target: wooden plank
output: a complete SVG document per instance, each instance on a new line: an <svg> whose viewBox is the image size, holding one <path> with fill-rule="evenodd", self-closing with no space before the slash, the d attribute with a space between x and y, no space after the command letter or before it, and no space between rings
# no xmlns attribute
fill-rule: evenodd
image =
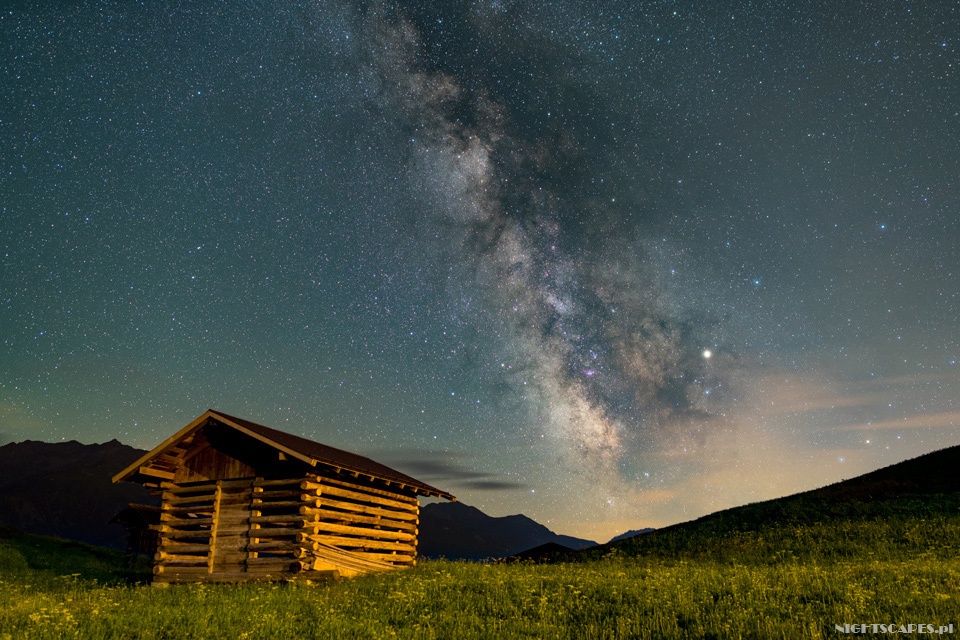
<svg viewBox="0 0 960 640"><path fill-rule="evenodd" d="M164 492L161 496L165 504L173 506L179 506L195 504L207 505L212 504L216 489L211 491L192 495L185 495L181 493L174 493ZM222 491L220 499L223 504L246 504L249 500L248 492Z"/></svg>
<svg viewBox="0 0 960 640"><path fill-rule="evenodd" d="M269 500L271 501L286 498L299 498L302 492L300 490L298 486L296 489L288 490L261 491L255 492L255 498L266 501Z"/></svg>
<svg viewBox="0 0 960 640"><path fill-rule="evenodd" d="M325 522L322 521L309 523L306 529L312 529L313 533L327 532L358 536L364 538L384 540L411 541L415 541L417 537L413 534L403 532L343 525Z"/></svg>
<svg viewBox="0 0 960 640"><path fill-rule="evenodd" d="M393 542L377 540L352 538L334 535L314 534L308 534L302 538L298 536L297 541L313 541L346 549L360 549L383 550L412 553L416 553L416 546L400 542Z"/></svg>
<svg viewBox="0 0 960 640"><path fill-rule="evenodd" d="M212 494L214 487L214 483L210 482L209 483L195 484L177 483L170 481L160 483L164 492L176 495L207 492Z"/></svg>
<svg viewBox="0 0 960 640"><path fill-rule="evenodd" d="M161 486L165 492L171 493L179 495L186 494L207 492L211 494L215 491L217 480L206 480L205 481L187 482L178 483L172 482L162 482ZM237 479L232 479L220 480L222 491L242 491L249 488L254 482L254 478L241 478Z"/></svg>
<svg viewBox="0 0 960 640"><path fill-rule="evenodd" d="M175 518L173 515L161 514L161 525L167 527L180 527L204 525L212 525L214 521L214 517L204 518Z"/></svg>
<svg viewBox="0 0 960 640"><path fill-rule="evenodd" d="M291 569L295 566L298 571L301 567L300 561L290 558L268 558L259 557L246 560L248 567L266 567L270 566L277 567L291 567Z"/></svg>
<svg viewBox="0 0 960 640"><path fill-rule="evenodd" d="M364 492L419 506L419 502L416 497L393 491L371 487L337 478L333 478L326 476L318 476L314 476L320 484L329 483L351 490Z"/></svg>
<svg viewBox="0 0 960 640"><path fill-rule="evenodd" d="M256 480L254 484L255 487L293 486L299 486L299 484L303 479L303 477L299 477L295 478L277 479L266 480L261 478Z"/></svg>
<svg viewBox="0 0 960 640"><path fill-rule="evenodd" d="M194 566L201 567L206 571L206 558L202 556L171 556L167 555L161 558L156 558L157 564L160 566Z"/></svg>
<svg viewBox="0 0 960 640"><path fill-rule="evenodd" d="M412 565L416 559L416 555L383 553L379 553L363 551L355 551L356 554L366 558L380 562L385 562L403 565Z"/></svg>
<svg viewBox="0 0 960 640"><path fill-rule="evenodd" d="M222 495L221 481L217 481L212 521L211 534L209 539L208 564L208 572L212 573L216 551L219 511L220 513L220 503Z"/></svg>
<svg viewBox="0 0 960 640"><path fill-rule="evenodd" d="M213 493L185 497L181 494L177 494L169 492L163 492L161 496L163 503L163 509L166 510L175 508L181 505L191 505L212 504L214 497Z"/></svg>
<svg viewBox="0 0 960 640"><path fill-rule="evenodd" d="M379 516L418 523L418 514L404 511L395 511L373 506L339 500L326 496L314 498L300 507L300 513L306 513L316 511L325 511L329 509L337 509L374 516Z"/></svg>
<svg viewBox="0 0 960 640"><path fill-rule="evenodd" d="M180 554L199 553L203 554L207 552L209 548L208 544L177 543L169 540L161 540L158 549L165 552L176 554Z"/></svg>
<svg viewBox="0 0 960 640"><path fill-rule="evenodd" d="M275 523L294 523L298 524L312 520L312 516L303 515L299 513L289 514L263 516L252 516L248 518L249 522L258 524Z"/></svg>
<svg viewBox="0 0 960 640"><path fill-rule="evenodd" d="M212 513L212 503L208 505L198 506L172 507L164 504L162 508L162 513L166 513L175 515L179 515L191 513L200 514L208 514Z"/></svg>
<svg viewBox="0 0 960 640"><path fill-rule="evenodd" d="M164 551L158 551L154 557L155 561L166 566L173 564L202 564L206 567L207 561L206 553L202 555L180 554L174 554Z"/></svg>
<svg viewBox="0 0 960 640"><path fill-rule="evenodd" d="M309 543L303 543L284 541L273 541L269 542L263 542L246 545L250 548L253 548L259 551L282 550L286 550L307 549L312 548L313 545Z"/></svg>
<svg viewBox="0 0 960 640"><path fill-rule="evenodd" d="M264 478L258 476L250 490L250 510L251 518L262 516L262 511L256 509L253 504L258 487L257 485L264 482ZM248 527L248 542L255 544L261 542L257 534L261 526L259 523L251 523ZM248 548L248 559L254 558L258 557L258 551Z"/></svg>
<svg viewBox="0 0 960 640"><path fill-rule="evenodd" d="M293 528L281 528L259 528L256 532L257 539L283 537L290 537L292 540L297 534L310 530L299 527Z"/></svg>
<svg viewBox="0 0 960 640"><path fill-rule="evenodd" d="M210 530L190 531L174 531L165 531L161 532L162 538L169 539L178 539L201 538L205 539L209 537L210 533Z"/></svg>
<svg viewBox="0 0 960 640"><path fill-rule="evenodd" d="M314 509L307 509L305 515L310 516L315 520L365 524L388 528L391 528L414 533L418 533L417 524L375 516L367 516L350 513L338 512L330 510Z"/></svg>
<svg viewBox="0 0 960 640"><path fill-rule="evenodd" d="M161 574L165 576L179 575L183 576L194 575L198 575L205 576L210 575L205 564L196 566L172 566L156 565L154 568L155 575ZM243 569L243 565L237 565L236 568L231 567L232 571L226 570L222 573L240 573Z"/></svg>
<svg viewBox="0 0 960 640"><path fill-rule="evenodd" d="M144 466L139 467L138 472L144 475L169 480L173 480L175 476L175 473L144 465Z"/></svg>
<svg viewBox="0 0 960 640"><path fill-rule="evenodd" d="M278 501L274 502L261 500L257 498L253 498L252 503L252 508L260 510L293 507L297 508L302 505L302 500L290 501Z"/></svg>
<svg viewBox="0 0 960 640"><path fill-rule="evenodd" d="M400 502L377 496L369 495L337 487L323 486L314 488L309 486L304 488L308 491L316 492L315 496L307 493L310 498L325 496L329 495L356 500L362 503L382 505L395 509L415 513L419 512L419 506ZM315 483L303 483L309 485Z"/></svg>
<svg viewBox="0 0 960 640"><path fill-rule="evenodd" d="M365 573L386 571L392 569L394 565L378 561L358 553L327 545L320 545L319 549L311 552L313 560L312 566L318 568L329 565L359 573Z"/></svg>

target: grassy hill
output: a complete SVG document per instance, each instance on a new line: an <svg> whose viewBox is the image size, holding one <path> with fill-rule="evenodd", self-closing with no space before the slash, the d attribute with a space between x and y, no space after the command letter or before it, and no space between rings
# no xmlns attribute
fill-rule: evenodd
<svg viewBox="0 0 960 640"><path fill-rule="evenodd" d="M693 521L679 524L581 552L581 559L595 559L611 552L630 556L653 555L663 558L745 558L747 553L758 560L774 561L791 556L813 558L871 556L923 551L939 555L944 548L938 541L944 538L943 527L955 527L960 515L960 450L960 446L937 451L835 484L773 500L751 504L714 513Z"/></svg>

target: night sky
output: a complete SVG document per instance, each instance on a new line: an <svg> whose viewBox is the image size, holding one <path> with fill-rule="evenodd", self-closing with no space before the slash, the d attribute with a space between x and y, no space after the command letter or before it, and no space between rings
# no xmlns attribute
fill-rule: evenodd
<svg viewBox="0 0 960 640"><path fill-rule="evenodd" d="M676 523L722 508L819 486L960 442L960 12L953 2L502 2L465 3L7 2L0 21L0 441L111 440L150 449L209 407L373 457L457 495L494 516L523 512L559 532L602 540L627 529Z"/></svg>

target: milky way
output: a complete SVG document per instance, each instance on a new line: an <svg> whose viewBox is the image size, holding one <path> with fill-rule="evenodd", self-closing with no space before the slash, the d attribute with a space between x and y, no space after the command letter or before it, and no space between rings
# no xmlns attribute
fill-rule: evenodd
<svg viewBox="0 0 960 640"><path fill-rule="evenodd" d="M603 176L590 165L603 155L588 141L521 125L482 82L466 82L456 74L424 60L433 44L399 11L374 16L367 32L383 82L387 108L396 107L411 135L413 159L423 186L434 191L435 210L424 211L424 216L445 216L462 231L455 248L474 266L476 281L502 321L505 353L519 364L511 379L549 434L591 461L613 466L684 432L694 431L717 411L724 391L717 361L703 357L705 347L713 348L709 321L682 317L662 296L643 264L646 258L636 245L638 231L613 201L605 201L563 183L565 179L587 184ZM488 77L481 59L475 68L459 69L460 76ZM576 177L561 169L576 164ZM564 111L572 106L560 103L555 107Z"/></svg>

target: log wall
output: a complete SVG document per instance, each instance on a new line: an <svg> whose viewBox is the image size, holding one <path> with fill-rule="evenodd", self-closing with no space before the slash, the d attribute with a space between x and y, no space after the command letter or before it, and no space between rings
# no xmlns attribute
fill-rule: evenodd
<svg viewBox="0 0 960 640"><path fill-rule="evenodd" d="M296 478L282 479L247 478L186 483L163 482L160 524L156 526L160 539L154 567L154 582L213 581L235 581L253 579L277 579L297 573L305 576L351 575L415 565L420 506L416 497L353 478L336 475L310 474Z"/></svg>

